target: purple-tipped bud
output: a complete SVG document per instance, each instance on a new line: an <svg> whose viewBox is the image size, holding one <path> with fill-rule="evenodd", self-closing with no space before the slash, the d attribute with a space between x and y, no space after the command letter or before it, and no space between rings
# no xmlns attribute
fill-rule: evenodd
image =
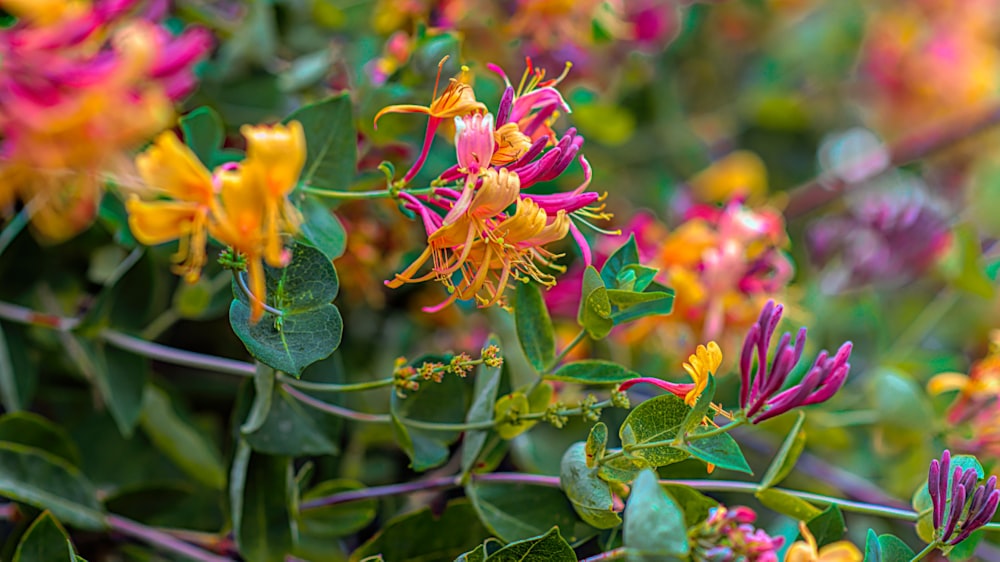
<svg viewBox="0 0 1000 562"><path fill-rule="evenodd" d="M508 85L505 90L499 103L496 118L496 126L499 127L507 123L510 117L515 95L514 87Z"/></svg>
<svg viewBox="0 0 1000 562"><path fill-rule="evenodd" d="M928 491L931 499L932 507L932 522L935 529L939 528L941 524L941 497L939 485L941 470L941 464L937 459L933 459L930 464L928 475Z"/></svg>
<svg viewBox="0 0 1000 562"><path fill-rule="evenodd" d="M951 499L951 508L942 533L941 537L946 543L953 533L965 509L966 489L964 486L959 484L953 488Z"/></svg>
<svg viewBox="0 0 1000 562"><path fill-rule="evenodd" d="M996 513L998 505L1000 505L1000 491L994 490L986 496L987 498L983 506L977 511L970 510L970 514L967 520L962 526L961 532L947 544L955 545L966 539L971 533L980 528L990 521ZM980 486L980 491L984 488Z"/></svg>

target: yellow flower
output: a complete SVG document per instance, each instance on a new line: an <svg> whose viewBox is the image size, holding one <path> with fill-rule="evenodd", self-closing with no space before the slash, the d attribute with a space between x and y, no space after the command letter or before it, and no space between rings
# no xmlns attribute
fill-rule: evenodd
<svg viewBox="0 0 1000 562"><path fill-rule="evenodd" d="M838 541L819 548L815 539L804 522L800 521L799 526L801 534L806 540L796 542L791 545L785 556L785 562L861 562L863 558L862 554L856 546L848 541Z"/></svg>
<svg viewBox="0 0 1000 562"><path fill-rule="evenodd" d="M738 196L744 196L753 201L761 201L767 193L767 173L764 163L757 155L749 151L739 150L730 153L712 164L689 181L690 186L696 197L703 201L716 203L726 201Z"/></svg>
<svg viewBox="0 0 1000 562"><path fill-rule="evenodd" d="M196 281L206 260L205 248L210 216L216 205L215 195L211 175L194 153L171 132L165 132L158 137L150 148L136 158L136 166L146 185L170 199L143 201L134 195L126 204L130 229L138 241L147 245L154 245L180 239L180 248L173 258L176 263L175 272L182 274L188 282Z"/></svg>
<svg viewBox="0 0 1000 562"><path fill-rule="evenodd" d="M695 404L707 385L709 373L715 375L722 361L722 354L719 345L714 341L710 341L707 346L701 345L696 348L696 353L689 356L688 362L683 364L683 368L689 375L694 383L694 387L684 397L685 403L691 406Z"/></svg>

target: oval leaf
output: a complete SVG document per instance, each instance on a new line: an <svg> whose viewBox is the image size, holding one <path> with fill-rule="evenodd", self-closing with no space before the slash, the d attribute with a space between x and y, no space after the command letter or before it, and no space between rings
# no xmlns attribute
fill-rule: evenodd
<svg viewBox="0 0 1000 562"><path fill-rule="evenodd" d="M624 513L623 541L629 551L642 556L686 556L689 551L687 529L681 508L660 485L656 473L650 469L646 469L635 479Z"/></svg>
<svg viewBox="0 0 1000 562"><path fill-rule="evenodd" d="M642 377L641 375L614 362L602 360L583 360L566 364L560 367L555 373L545 376L545 379L586 384L618 384L634 378Z"/></svg>
<svg viewBox="0 0 1000 562"><path fill-rule="evenodd" d="M665 394L645 401L631 411L622 425L619 432L623 446L627 447L637 445L644 447L631 450L630 456L646 463L651 467L665 466L686 459L690 453L670 444L655 445L661 442L671 442L675 438L691 408L686 405L683 400L671 394Z"/></svg>
<svg viewBox="0 0 1000 562"><path fill-rule="evenodd" d="M615 527L621 523L621 518L613 509L613 499L609 484L597 476L597 470L588 468L586 460L585 442L577 442L566 450L560 466L560 485L579 516L587 523L599 529L607 529Z"/></svg>
<svg viewBox="0 0 1000 562"><path fill-rule="evenodd" d="M75 553L67 533L50 512L46 511L39 515L24 534L18 544L13 558L14 562L27 562L60 561L75 562Z"/></svg>
<svg viewBox="0 0 1000 562"><path fill-rule="evenodd" d="M790 473L803 450L806 440L806 433L804 429L805 413L799 410L797 419L775 456L761 481L761 488L765 489L777 485Z"/></svg>
<svg viewBox="0 0 1000 562"><path fill-rule="evenodd" d="M545 534L541 536L512 543L504 547L486 558L486 562L578 562L573 549L560 534L558 527L554 527Z"/></svg>
<svg viewBox="0 0 1000 562"><path fill-rule="evenodd" d="M523 282L516 285L515 294L515 306L514 310L515 324L518 339L527 359L537 372L541 373L552 363L555 357L555 337L551 319L540 290L537 284Z"/></svg>

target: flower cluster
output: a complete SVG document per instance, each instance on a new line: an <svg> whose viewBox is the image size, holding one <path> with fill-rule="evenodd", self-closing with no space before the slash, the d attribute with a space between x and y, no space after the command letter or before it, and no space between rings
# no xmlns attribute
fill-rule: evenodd
<svg viewBox="0 0 1000 562"><path fill-rule="evenodd" d="M995 459L1000 457L1000 406L1000 330L994 330L990 337L990 347L986 356L972 364L968 374L952 372L941 373L931 378L927 385L928 391L932 396L955 390L959 391L947 410L946 422L953 426L967 423L973 432L970 439L952 438L949 442L965 451Z"/></svg>
<svg viewBox="0 0 1000 562"><path fill-rule="evenodd" d="M424 309L435 312L457 300L474 299L481 306L502 304L509 281L530 279L549 287L556 282L551 272L564 270L554 261L560 256L544 248L571 233L590 263L590 248L575 222L608 218L598 203L600 195L585 191L590 179L590 168L583 156L578 156L586 177L582 185L570 193L539 195L524 192L537 183L553 180L563 174L577 158L584 139L571 128L560 136L552 128L557 115L571 110L555 87L560 79L546 80L544 70L534 68L530 65L516 90L499 68L490 66L503 77L507 85L495 116L476 100L473 88L461 79L452 79L440 97L436 94L430 106L390 106L379 112L375 119L392 112L420 112L430 116L421 154L396 187L405 186L422 167L437 129L444 119L455 119L456 164L441 173L431 194L398 193L404 206L422 219L428 238L428 248L409 266L385 284L392 288L433 279L442 283L451 294L442 304ZM428 261L433 265L429 274L417 275Z"/></svg>
<svg viewBox="0 0 1000 562"><path fill-rule="evenodd" d="M708 519L689 530L689 539L692 545L692 560L703 562L777 562L777 552L785 542L783 537L771 537L764 531L753 526L757 516L752 509L742 506L730 508L721 505L710 509Z"/></svg>
<svg viewBox="0 0 1000 562"><path fill-rule="evenodd" d="M786 390L781 390L798 364L804 351L806 336L806 327L801 328L792 346L790 333L783 334L777 346L770 366L767 361L768 350L783 311L782 305L769 301L762 310L756 324L751 327L745 339L740 359L741 388L740 393L740 406L745 416L753 423L759 423L795 408L823 402L829 399L843 386L850 369L849 359L852 348L851 342L844 343L832 358L825 350L820 353L801 381Z"/></svg>
<svg viewBox="0 0 1000 562"><path fill-rule="evenodd" d="M143 6L140 0L98 0L94 2L2 0L0 6L18 18L14 25L0 31L0 206L9 207L18 199L26 205L36 232L47 241L62 241L83 229L92 221L106 177L126 176L129 162L124 154L170 124L173 114L172 102L187 94L195 86L191 68L208 51L212 40L205 30L191 29L175 37L157 23L163 16L161 2Z"/></svg>
<svg viewBox="0 0 1000 562"><path fill-rule="evenodd" d="M890 137L911 129L914 124L947 117L957 111L988 102L1000 86L1000 52L997 48L996 33L998 3L994 0L975 1L929 0L918 2L896 0L883 3L870 22L859 65L860 73L872 87L866 98L874 121L882 131Z"/></svg>
<svg viewBox="0 0 1000 562"><path fill-rule="evenodd" d="M150 245L180 240L179 250L175 256L175 271L191 282L198 279L206 258L206 245L209 235L245 256L249 283L248 289L253 321L259 320L265 308L266 296L263 262L275 267L284 267L290 258L282 237L297 230L301 219L297 210L287 198L296 185L306 156L305 138L301 123L293 121L286 125L243 126L241 130L248 144L247 159L218 166L211 174L194 153L172 131L161 134L149 149L137 157L136 165L145 183L164 198L142 200L135 194L127 203L130 229L140 242Z"/></svg>
<svg viewBox="0 0 1000 562"><path fill-rule="evenodd" d="M951 452L945 449L940 460L932 459L928 472L928 490L933 508L932 519L936 539L945 545L955 545L966 539L970 534L990 521L995 513L1000 502L1000 491L996 488L997 476L991 476L985 484L976 487L979 478L975 469L957 466L951 471Z"/></svg>

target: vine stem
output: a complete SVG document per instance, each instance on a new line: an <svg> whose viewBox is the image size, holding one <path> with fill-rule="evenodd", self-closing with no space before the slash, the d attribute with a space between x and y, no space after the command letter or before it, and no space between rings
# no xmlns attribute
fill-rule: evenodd
<svg viewBox="0 0 1000 562"><path fill-rule="evenodd" d="M933 541L911 559L911 562L916 562L924 558L934 550L940 546L938 541Z"/></svg>
<svg viewBox="0 0 1000 562"><path fill-rule="evenodd" d="M105 520L109 527L118 532L174 553L179 554L200 562L232 562L233 558L218 556L174 537L167 533L144 525L126 518L113 515L108 515Z"/></svg>
<svg viewBox="0 0 1000 562"><path fill-rule="evenodd" d="M579 562L598 562L610 560L617 560L625 558L628 556L628 549L625 547L620 547L583 559Z"/></svg>
<svg viewBox="0 0 1000 562"><path fill-rule="evenodd" d="M816 178L791 190L785 212L787 218L804 214L834 200L853 186L870 179L885 171L922 158L955 144L1000 123L1000 104L993 104L942 123L935 124L906 137L888 147L888 157L883 165L871 166L868 158L863 164L867 167L852 181L847 181L841 177L827 173Z"/></svg>
<svg viewBox="0 0 1000 562"><path fill-rule="evenodd" d="M576 335L553 359L544 369L544 373L552 373L556 368L565 358L587 335L585 330L581 329Z"/></svg>
<svg viewBox="0 0 1000 562"><path fill-rule="evenodd" d="M342 200L366 200L395 197L397 193L390 190L354 191L339 191L329 190L308 186L303 186L301 191L321 197ZM404 190L408 193L415 195L424 195L433 193L436 187L425 187L427 188L410 189Z"/></svg>
<svg viewBox="0 0 1000 562"><path fill-rule="evenodd" d="M310 509L415 492L462 487L462 475L457 476L436 478L349 491L311 500L302 504L302 509ZM916 521L920 515L913 511L832 497L819 494L783 488L770 488L805 500L826 505L834 505L845 511L859 513L907 521ZM659 481L662 484L684 485L701 491L714 492L746 493L753 494L759 491L759 484L751 482L716 480L665 479ZM470 482L522 484L559 488L559 477L518 473L471 474ZM1000 523L990 523L981 528L988 531L1000 531Z"/></svg>

